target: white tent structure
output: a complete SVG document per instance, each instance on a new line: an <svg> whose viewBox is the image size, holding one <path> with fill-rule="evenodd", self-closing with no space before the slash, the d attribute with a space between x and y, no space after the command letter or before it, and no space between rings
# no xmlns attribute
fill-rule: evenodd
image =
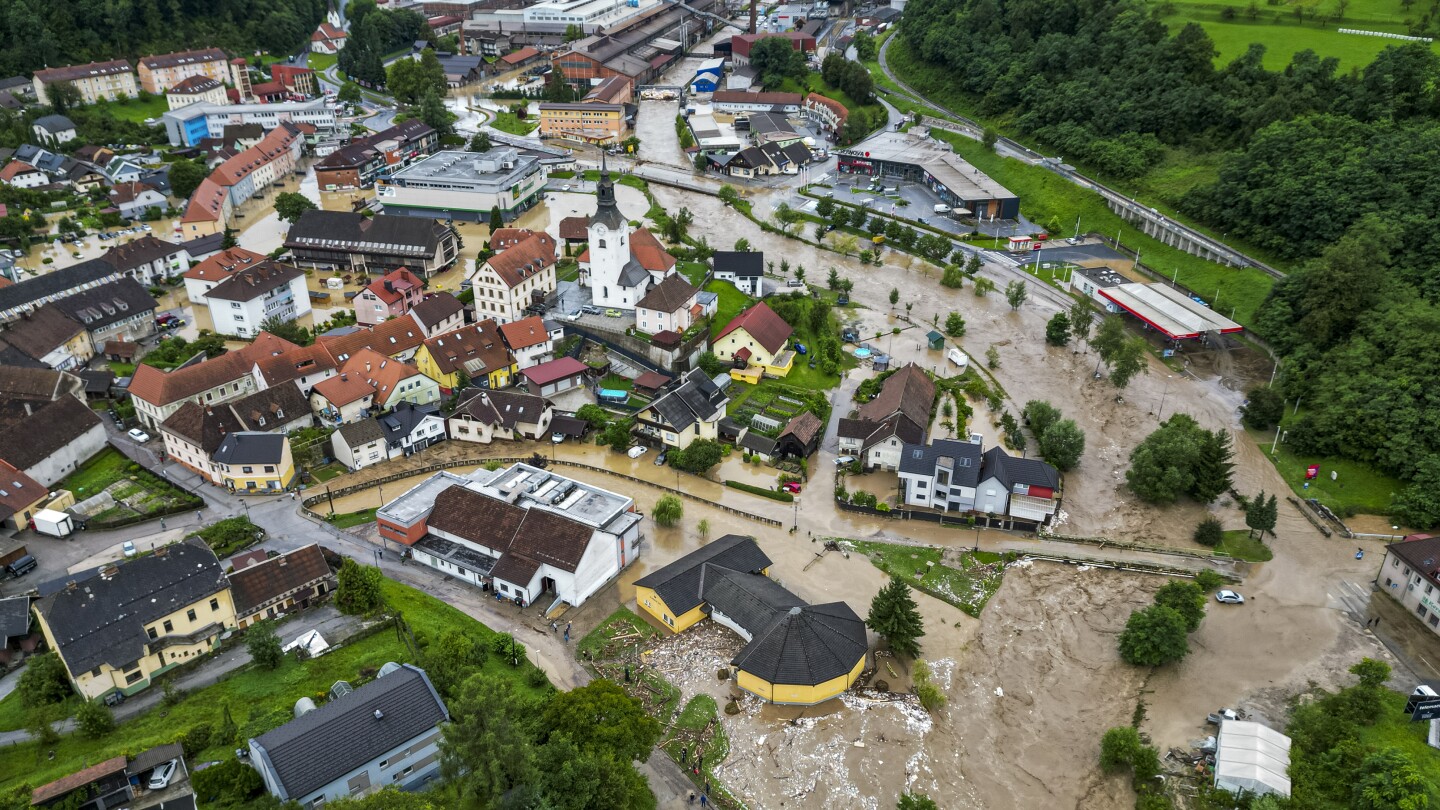
<svg viewBox="0 0 1440 810"><path fill-rule="evenodd" d="M1237 793L1243 791L1253 794L1276 794L1283 797L1291 796L1291 783L1288 777L1290 738L1258 723L1238 720L1227 720L1222 723L1217 742L1215 774L1215 787Z"/></svg>

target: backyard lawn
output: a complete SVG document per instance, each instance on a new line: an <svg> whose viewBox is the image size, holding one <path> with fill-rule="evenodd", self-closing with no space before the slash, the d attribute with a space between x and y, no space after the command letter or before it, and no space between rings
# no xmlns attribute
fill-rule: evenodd
<svg viewBox="0 0 1440 810"><path fill-rule="evenodd" d="M688 261L680 261L677 266L680 273L693 285L699 286L709 272L709 268L702 262Z"/></svg>
<svg viewBox="0 0 1440 810"><path fill-rule="evenodd" d="M183 509L194 508L202 503L199 497L181 489L135 464L113 447L107 446L57 485L56 489L70 490L80 502L108 489L116 501L115 505L89 518L91 524L104 524L145 514L168 514Z"/></svg>
<svg viewBox="0 0 1440 810"><path fill-rule="evenodd" d="M330 522L337 528L344 529L376 521L376 508L368 508L350 513L337 513Z"/></svg>
<svg viewBox="0 0 1440 810"><path fill-rule="evenodd" d="M35 787L120 753L134 755L150 747L176 741L192 728L205 723L218 730L227 706L240 731L237 741L215 741L211 747L191 759L195 762L228 758L236 744L290 721L295 700L306 695L319 700L336 680L346 680L357 687L388 661L416 663L391 629L386 629L303 663L288 654L277 670L243 669L212 686L183 695L173 705L152 710L119 726L99 741L77 734L66 735L54 748L51 760L36 742L0 748L0 791L25 783ZM433 639L455 628L488 645L495 632L441 600L386 579L382 587L389 604L404 616L417 636ZM516 668L492 654L479 672L512 680L518 692L541 695L550 687L532 687L526 677L531 667L527 662ZM7 715L9 706L0 710L0 719Z"/></svg>
<svg viewBox="0 0 1440 810"><path fill-rule="evenodd" d="M728 323L751 303L752 299L729 282L713 280L704 287L708 291L716 293L718 297L717 310L712 321L712 337L718 334Z"/></svg>
<svg viewBox="0 0 1440 810"><path fill-rule="evenodd" d="M1407 486L1398 479L1382 474L1362 463L1349 460L1298 455L1285 443L1281 442L1272 457L1270 451L1275 439L1274 431L1261 432L1248 431L1253 439L1273 462L1294 493L1301 498L1314 498L1342 517L1356 513L1386 515L1390 512L1392 496ZM1320 466L1319 474L1315 479L1305 482L1306 467L1313 464ZM1331 472L1337 473L1335 479L1331 481Z"/></svg>

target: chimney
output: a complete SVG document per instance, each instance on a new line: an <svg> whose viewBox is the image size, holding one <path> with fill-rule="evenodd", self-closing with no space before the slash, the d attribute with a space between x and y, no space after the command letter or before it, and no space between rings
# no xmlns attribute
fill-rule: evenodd
<svg viewBox="0 0 1440 810"><path fill-rule="evenodd" d="M281 555L278 558L277 566L281 567L285 567L288 561L286 555Z"/></svg>
<svg viewBox="0 0 1440 810"><path fill-rule="evenodd" d="M380 720L384 717L382 710L376 709L374 713L375 720Z"/></svg>
<svg viewBox="0 0 1440 810"><path fill-rule="evenodd" d="M66 584L65 588L67 592L73 592L77 590L77 582L74 580L69 580Z"/></svg>
<svg viewBox="0 0 1440 810"><path fill-rule="evenodd" d="M114 577L118 572L118 566L111 564L102 569L101 574L102 579L108 580Z"/></svg>
<svg viewBox="0 0 1440 810"><path fill-rule="evenodd" d="M154 556L159 557L163 557L167 556L168 552L168 545L162 545L154 550Z"/></svg>

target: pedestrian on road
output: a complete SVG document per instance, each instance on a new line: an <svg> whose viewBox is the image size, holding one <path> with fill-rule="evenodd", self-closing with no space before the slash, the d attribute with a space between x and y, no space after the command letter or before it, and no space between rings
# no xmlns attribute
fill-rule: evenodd
<svg viewBox="0 0 1440 810"><path fill-rule="evenodd" d="M696 799L696 795L694 791L690 790L687 797L687 805L693 805Z"/></svg>
<svg viewBox="0 0 1440 810"><path fill-rule="evenodd" d="M707 795L711 790L711 784L707 778L705 781L703 793Z"/></svg>
<svg viewBox="0 0 1440 810"><path fill-rule="evenodd" d="M1374 621L1375 621L1375 626L1377 629L1380 623L1381 619L1380 617L1376 617Z"/></svg>
<svg viewBox="0 0 1440 810"><path fill-rule="evenodd" d="M708 794L702 793L700 797L700 807L704 808L708 806Z"/></svg>
<svg viewBox="0 0 1440 810"><path fill-rule="evenodd" d="M688 764L688 746L682 746L681 757L681 761L682 765Z"/></svg>

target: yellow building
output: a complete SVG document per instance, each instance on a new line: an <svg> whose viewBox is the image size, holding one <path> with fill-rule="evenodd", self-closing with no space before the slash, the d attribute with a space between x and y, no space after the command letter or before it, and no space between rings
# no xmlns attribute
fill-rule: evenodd
<svg viewBox="0 0 1440 810"><path fill-rule="evenodd" d="M794 352L787 346L794 330L763 302L759 302L732 319L715 339L712 350L720 359L728 361L738 370L759 369L764 376L785 377L793 366Z"/></svg>
<svg viewBox="0 0 1440 810"><path fill-rule="evenodd" d="M149 687L156 675L213 650L222 632L236 625L229 583L215 554L197 537L156 549L153 553L104 569L96 576L68 583L66 587L37 601L33 607L48 646L58 653L75 688L88 700L118 691L129 695Z"/></svg>
<svg viewBox="0 0 1440 810"><path fill-rule="evenodd" d="M668 384L656 399L636 413L635 430L637 434L649 437L669 447L685 449L697 438L717 440L719 421L725 417L729 399L724 389L699 369L692 369L679 379Z"/></svg>
<svg viewBox="0 0 1440 810"><path fill-rule="evenodd" d="M210 457L220 481L232 491L275 492L283 491L295 480L295 472L288 436L263 432L240 431L228 434Z"/></svg>
<svg viewBox="0 0 1440 810"><path fill-rule="evenodd" d="M88 105L104 100L110 101L137 97L139 93L135 72L126 60L107 61L38 70L33 73L33 85L38 102L43 105L50 104L47 88L62 83L68 83L78 91L81 101Z"/></svg>
<svg viewBox="0 0 1440 810"><path fill-rule="evenodd" d="M471 385L483 388L502 388L511 384L512 378L519 370L510 350L503 341L496 321L488 319L473 325L425 340L413 359L422 373L439 383L442 395L448 395L460 386L462 373Z"/></svg>
<svg viewBox="0 0 1440 810"><path fill-rule="evenodd" d="M543 136L551 138L560 138L595 144L608 144L620 141L625 131L624 106L620 104L592 103L541 103L539 107L540 130Z"/></svg>
<svg viewBox="0 0 1440 810"><path fill-rule="evenodd" d="M781 704L813 705L838 696L853 684L867 664L868 642L864 623L846 603L838 602L812 606L767 577L771 562L752 537L727 535L635 582L637 605L675 632L681 632L707 616L741 636L747 643L732 661L738 686L764 700Z"/></svg>
<svg viewBox="0 0 1440 810"><path fill-rule="evenodd" d="M230 81L231 77L228 58L224 52L217 47L166 54L148 56L139 60L138 67L139 81L142 88L151 94L159 95L185 80L194 77L203 77L222 83Z"/></svg>

